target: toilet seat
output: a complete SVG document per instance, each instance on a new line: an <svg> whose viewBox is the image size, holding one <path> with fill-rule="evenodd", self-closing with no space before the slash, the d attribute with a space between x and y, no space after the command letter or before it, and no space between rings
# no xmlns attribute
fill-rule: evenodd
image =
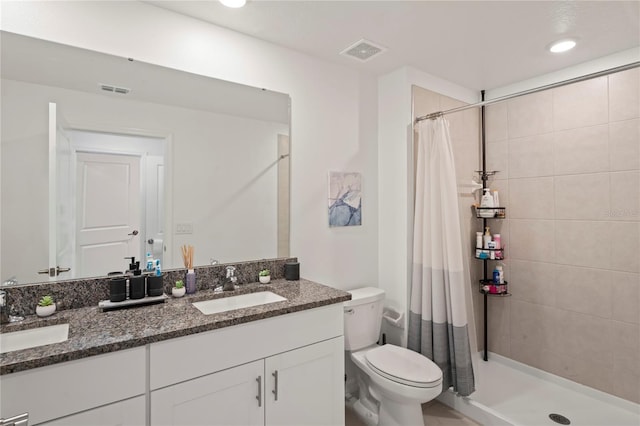
<svg viewBox="0 0 640 426"><path fill-rule="evenodd" d="M393 345L386 344L367 351L365 355L365 359L369 367L378 374L394 382L410 386L424 388L431 388L440 386L442 379L442 372L433 362L424 356L414 351Z"/></svg>

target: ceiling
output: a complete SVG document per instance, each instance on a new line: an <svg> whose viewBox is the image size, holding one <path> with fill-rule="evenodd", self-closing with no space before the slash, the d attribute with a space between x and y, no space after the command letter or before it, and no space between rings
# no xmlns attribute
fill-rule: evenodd
<svg viewBox="0 0 640 426"><path fill-rule="evenodd" d="M214 1L181 1L146 1L159 7L199 19L323 59L375 75L382 75L404 66L410 66L474 90L493 89L611 54L640 46L640 1L281 1L249 0L243 9L229 9ZM386 52L364 63L338 54L362 38L387 48ZM551 54L546 48L551 42L568 37L578 39L578 47L564 54Z"/></svg>

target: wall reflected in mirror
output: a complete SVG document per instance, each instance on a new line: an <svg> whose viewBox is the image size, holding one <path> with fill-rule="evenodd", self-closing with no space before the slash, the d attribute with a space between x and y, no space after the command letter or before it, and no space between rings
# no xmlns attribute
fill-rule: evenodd
<svg viewBox="0 0 640 426"><path fill-rule="evenodd" d="M128 257L134 256L144 264L147 251L161 260L163 269L183 267L179 246L194 245L196 266L209 264L212 258L222 263L289 256L290 120L290 99L288 95L191 74L154 65L0 31L1 53L1 199L2 207L0 280L15 278L21 284L56 280L38 272L57 267L72 269L57 276L58 280L103 276L109 272L128 270Z"/></svg>

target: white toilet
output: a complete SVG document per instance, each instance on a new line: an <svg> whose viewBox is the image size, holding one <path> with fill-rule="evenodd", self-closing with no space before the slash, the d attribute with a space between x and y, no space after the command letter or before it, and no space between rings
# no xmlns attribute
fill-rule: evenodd
<svg viewBox="0 0 640 426"><path fill-rule="evenodd" d="M349 291L353 299L344 303L344 323L345 349L357 368L359 395L352 407L368 425L392 426L413 426L424 425L421 405L437 397L442 392L442 372L437 365L423 355L408 349L388 344L377 346L381 327L384 296L384 291L378 288L367 287Z"/></svg>

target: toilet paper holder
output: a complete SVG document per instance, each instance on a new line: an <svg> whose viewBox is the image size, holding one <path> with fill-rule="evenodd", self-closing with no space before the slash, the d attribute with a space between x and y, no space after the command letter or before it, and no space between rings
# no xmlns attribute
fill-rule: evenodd
<svg viewBox="0 0 640 426"><path fill-rule="evenodd" d="M396 327L403 329L404 327L403 318L404 320L404 313L398 311L394 308L390 307L384 307L383 312L383 317L387 322Z"/></svg>

